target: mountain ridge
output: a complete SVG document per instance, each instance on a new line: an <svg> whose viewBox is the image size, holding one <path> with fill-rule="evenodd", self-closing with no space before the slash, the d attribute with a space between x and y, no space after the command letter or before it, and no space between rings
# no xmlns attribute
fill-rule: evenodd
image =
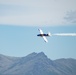
<svg viewBox="0 0 76 75"><path fill-rule="evenodd" d="M22 57L13 57L7 56L0 54L0 75L76 75L76 59L70 58L65 59L65 58L53 60L49 59L43 52L37 53L34 52L26 56Z"/></svg>

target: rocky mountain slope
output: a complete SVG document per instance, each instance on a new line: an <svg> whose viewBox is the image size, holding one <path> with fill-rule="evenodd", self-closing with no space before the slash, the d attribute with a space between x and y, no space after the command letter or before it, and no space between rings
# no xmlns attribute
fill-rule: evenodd
<svg viewBox="0 0 76 75"><path fill-rule="evenodd" d="M69 58L67 59L62 58L64 59L62 59L52 60L47 57L43 52L37 53L33 52L35 53L32 53L24 57L15 57L5 56L0 54L0 75L76 75L76 59Z"/></svg>

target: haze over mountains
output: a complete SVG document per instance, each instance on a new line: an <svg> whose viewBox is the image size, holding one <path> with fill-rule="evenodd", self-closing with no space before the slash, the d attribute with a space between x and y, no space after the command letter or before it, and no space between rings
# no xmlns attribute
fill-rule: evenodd
<svg viewBox="0 0 76 75"><path fill-rule="evenodd" d="M62 59L52 60L47 57L43 52L37 53L33 52L35 53L32 53L24 57L13 57L7 56L0 54L0 75L76 75L76 59L69 58L67 59L62 58L64 59Z"/></svg>

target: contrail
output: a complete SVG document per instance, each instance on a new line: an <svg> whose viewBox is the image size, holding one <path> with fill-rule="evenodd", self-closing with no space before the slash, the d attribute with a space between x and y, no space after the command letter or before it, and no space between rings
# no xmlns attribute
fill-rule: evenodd
<svg viewBox="0 0 76 75"><path fill-rule="evenodd" d="M53 34L51 35L60 36L76 36L76 33L55 33L57 34Z"/></svg>

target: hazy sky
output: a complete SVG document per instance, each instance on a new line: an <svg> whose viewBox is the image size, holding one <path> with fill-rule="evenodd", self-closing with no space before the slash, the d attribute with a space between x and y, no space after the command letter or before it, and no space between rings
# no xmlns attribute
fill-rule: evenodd
<svg viewBox="0 0 76 75"><path fill-rule="evenodd" d="M76 0L0 0L0 24L4 24L15 25L31 25L29 26L33 25L42 26L46 25L47 27L47 25L51 26L54 25L52 26L57 25L64 25L72 23L76 23Z"/></svg>
<svg viewBox="0 0 76 75"><path fill-rule="evenodd" d="M0 54L3 54L13 56L25 56L33 52L39 52L43 51L48 57L52 59L65 58L76 58L76 36L70 36L66 37L62 36L55 36L49 37L47 38L49 42L47 43L45 43L43 39L38 37L37 38L37 34L39 34L38 28L41 28L44 32L45 33L51 32L52 34L65 33L76 33L76 0L37 0L39 1L35 0L0 0Z"/></svg>

